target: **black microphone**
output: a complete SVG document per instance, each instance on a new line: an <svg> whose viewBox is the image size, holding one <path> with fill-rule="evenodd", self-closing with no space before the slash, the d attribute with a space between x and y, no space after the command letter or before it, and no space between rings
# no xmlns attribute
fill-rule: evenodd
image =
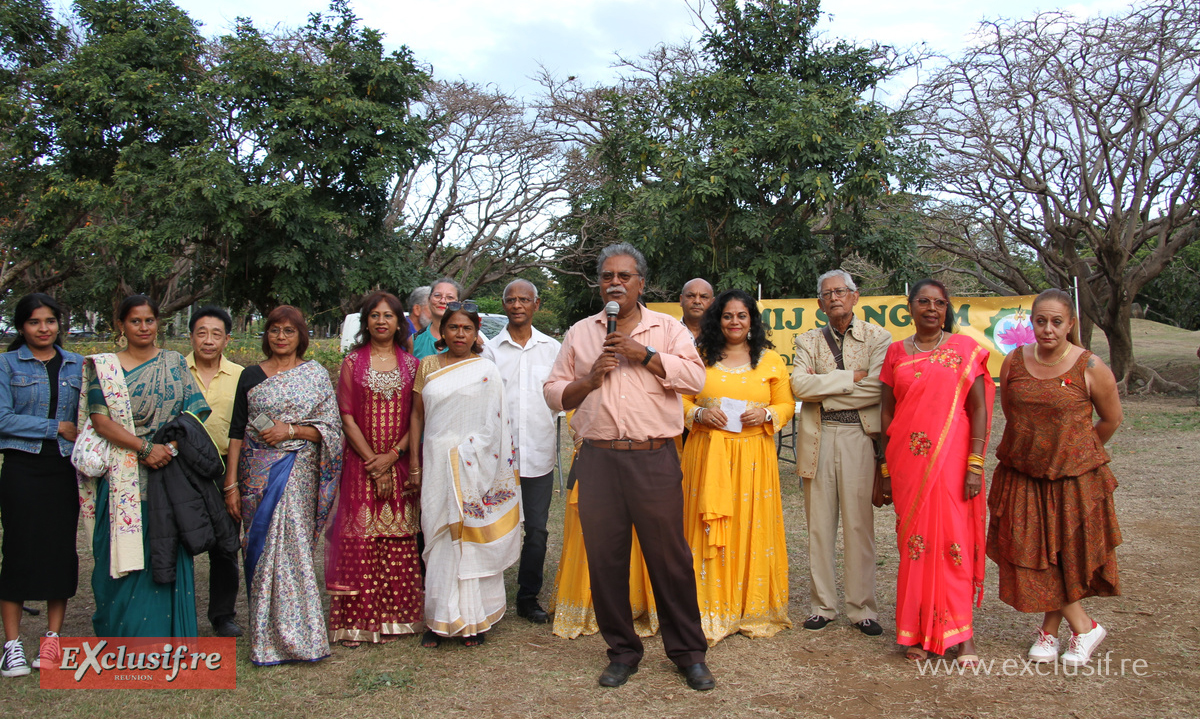
<svg viewBox="0 0 1200 719"><path fill-rule="evenodd" d="M615 332L617 327L617 316L620 310L619 304L615 301L610 301L605 306L605 313L607 317L607 334L611 334Z"/></svg>

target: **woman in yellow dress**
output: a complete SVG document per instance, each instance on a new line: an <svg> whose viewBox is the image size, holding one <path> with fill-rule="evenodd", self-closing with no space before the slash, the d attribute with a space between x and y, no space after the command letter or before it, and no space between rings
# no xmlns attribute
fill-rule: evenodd
<svg viewBox="0 0 1200 719"><path fill-rule="evenodd" d="M557 636L569 639L597 633L599 629L593 609L588 567L583 536L578 514L578 486L572 481L568 490L564 520L562 551L556 577L556 591L550 607L554 617L553 633ZM648 637L657 633L659 625L649 579L635 530L633 537L630 573L630 601L635 629L640 637ZM576 452L583 440L571 433ZM568 414L567 421L569 427L572 412Z"/></svg>
<svg viewBox="0 0 1200 719"><path fill-rule="evenodd" d="M684 491L684 530L692 550L702 625L710 647L737 631L751 637L769 637L792 625L788 616L788 560L774 435L791 420L795 408L786 365L769 340L755 300L741 289L723 292L704 314L696 346L708 369L702 393L684 397L685 419L690 432L682 460Z"/></svg>

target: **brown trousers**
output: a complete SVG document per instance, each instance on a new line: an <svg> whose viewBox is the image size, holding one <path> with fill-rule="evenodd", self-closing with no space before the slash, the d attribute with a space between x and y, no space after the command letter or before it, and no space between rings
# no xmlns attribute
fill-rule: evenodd
<svg viewBox="0 0 1200 719"><path fill-rule="evenodd" d="M609 647L608 660L636 667L644 655L643 645L635 630L629 598L632 527L637 530L651 582L666 654L677 666L686 667L705 660L707 645L700 621L691 553L683 532L682 476L676 447L670 441L658 450L617 450L598 448L584 442L576 459L576 475L579 486L579 515L588 561L594 611L601 632Z"/></svg>

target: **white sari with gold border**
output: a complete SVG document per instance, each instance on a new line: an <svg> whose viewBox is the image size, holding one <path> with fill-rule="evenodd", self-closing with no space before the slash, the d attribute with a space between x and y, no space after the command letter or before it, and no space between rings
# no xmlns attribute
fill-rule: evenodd
<svg viewBox="0 0 1200 719"><path fill-rule="evenodd" d="M520 552L522 514L514 448L505 415L502 381L494 364L482 358L470 358L441 369L437 355L424 359L413 389L421 393L424 406L424 441L422 452L421 522L426 544L423 557L426 564L425 620L428 627L443 636L469 636L485 632L503 616L506 604L503 571L517 561Z"/></svg>

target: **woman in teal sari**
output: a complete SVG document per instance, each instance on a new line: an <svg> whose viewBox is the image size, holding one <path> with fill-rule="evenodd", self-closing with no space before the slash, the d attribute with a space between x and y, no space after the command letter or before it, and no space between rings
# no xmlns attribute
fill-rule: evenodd
<svg viewBox="0 0 1200 719"><path fill-rule="evenodd" d="M81 482L81 515L91 534L95 563L91 582L97 607L92 622L96 636L129 637L193 637L197 635L192 556L179 546L174 583L154 583L150 570L149 545L144 534L148 472L171 463L178 449L171 444L155 444L150 439L164 425L188 411L203 421L210 411L184 360L178 352L160 349L155 345L158 329L158 309L145 295L134 295L125 299L118 308L116 327L127 346L118 353L88 356L84 368L85 399L80 404L80 428L88 421L111 448L107 472L97 479Z"/></svg>

